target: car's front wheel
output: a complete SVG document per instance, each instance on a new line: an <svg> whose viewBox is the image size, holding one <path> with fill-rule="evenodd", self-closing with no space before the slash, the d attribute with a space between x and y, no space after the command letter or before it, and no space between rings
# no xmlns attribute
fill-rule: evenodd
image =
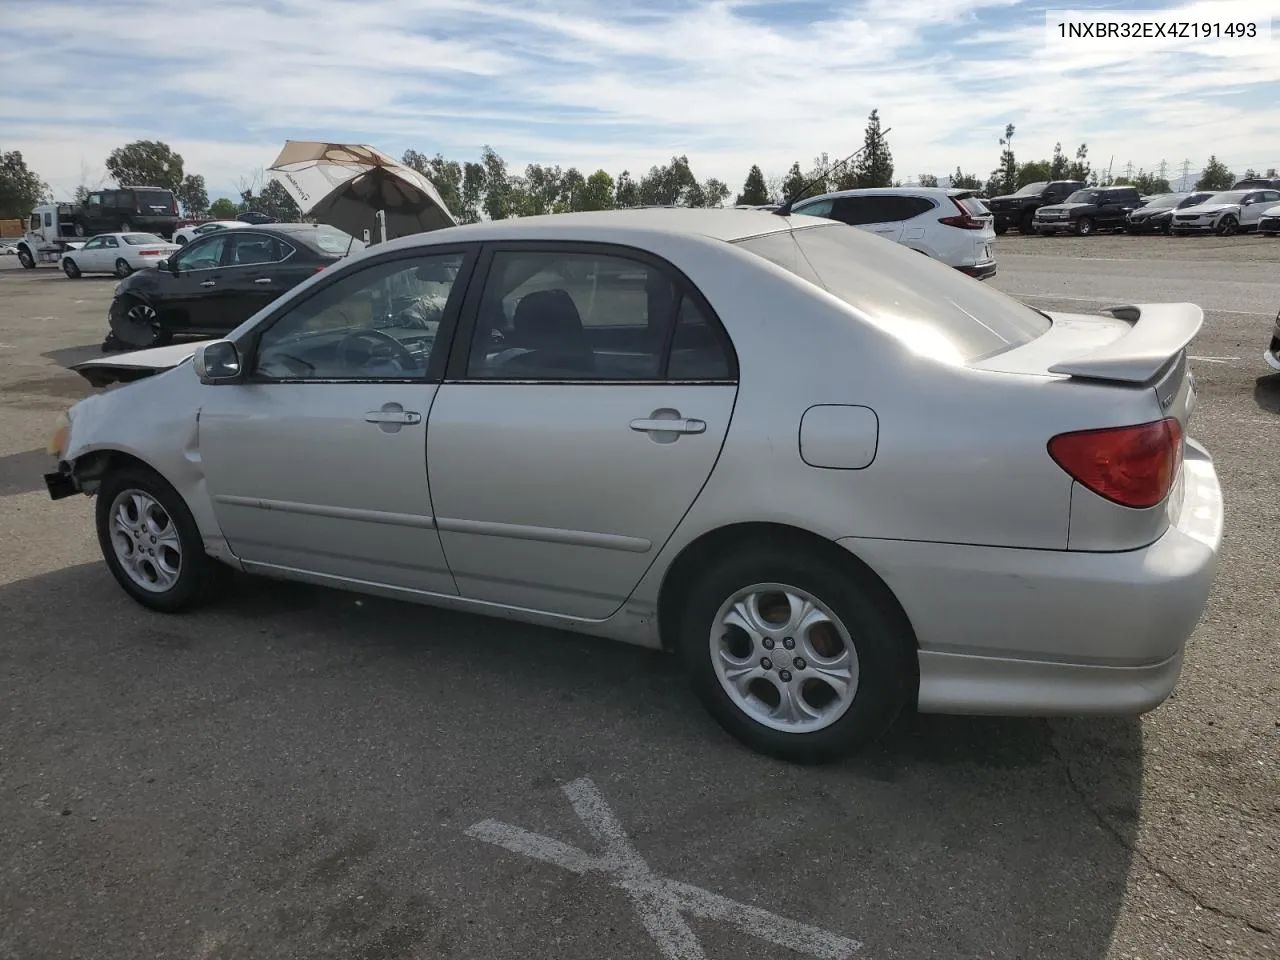
<svg viewBox="0 0 1280 960"><path fill-rule="evenodd" d="M1234 216L1229 214L1222 217L1216 227L1216 232L1222 236L1234 236L1239 230L1239 220Z"/></svg>
<svg viewBox="0 0 1280 960"><path fill-rule="evenodd" d="M62 260L63 269L66 276L71 279L76 279L81 277L81 271L71 258L67 257Z"/></svg>
<svg viewBox="0 0 1280 960"><path fill-rule="evenodd" d="M178 612L193 608L213 598L230 580L232 570L205 553L201 536L188 507L174 488L154 471L132 464L108 471L99 488L96 507L96 527L105 562L122 588L140 604L162 612Z"/></svg>
<svg viewBox="0 0 1280 960"><path fill-rule="evenodd" d="M1095 224L1093 219L1089 217L1081 217L1077 222L1075 226L1075 232L1080 236L1090 236L1094 231Z"/></svg>
<svg viewBox="0 0 1280 960"><path fill-rule="evenodd" d="M24 247L19 249L18 254L18 258L21 266L25 269L34 269L36 265L35 259L29 251Z"/></svg>
<svg viewBox="0 0 1280 960"><path fill-rule="evenodd" d="M112 331L121 342L133 348L139 349L162 345L171 340L171 332L164 326L156 309L151 305L131 296L123 296L112 304L109 314L109 323Z"/></svg>
<svg viewBox="0 0 1280 960"><path fill-rule="evenodd" d="M679 648L700 699L724 729L754 750L791 762L812 763L835 761L869 744L887 730L912 695L914 643L907 624L882 587L853 568L789 543L742 549L706 571L685 600L680 621Z"/></svg>

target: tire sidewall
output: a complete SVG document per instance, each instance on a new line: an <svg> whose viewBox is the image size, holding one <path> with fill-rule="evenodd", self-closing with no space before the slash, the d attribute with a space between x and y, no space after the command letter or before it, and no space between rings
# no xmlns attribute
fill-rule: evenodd
<svg viewBox="0 0 1280 960"><path fill-rule="evenodd" d="M30 252L25 249L20 249L18 253L18 259L23 269L32 269L36 266L34 258Z"/></svg>
<svg viewBox="0 0 1280 960"><path fill-rule="evenodd" d="M133 268L121 257L116 261L115 270L115 274L118 278L123 279L127 277L133 272Z"/></svg>
<svg viewBox="0 0 1280 960"><path fill-rule="evenodd" d="M882 593L848 567L805 555L804 551L784 548L745 549L709 571L688 595L679 619L678 650L698 696L722 728L760 753L796 763L823 763L837 760L874 741L890 727L910 698L914 681L913 656L914 642L904 618L894 610ZM854 643L860 671L856 696L840 719L813 733L797 734L770 729L749 717L732 700L719 681L713 663L710 639L716 613L730 596L755 583L779 583L802 589L821 600L842 622Z"/></svg>
<svg viewBox="0 0 1280 960"><path fill-rule="evenodd" d="M63 270L67 277L71 279L80 278L81 272L72 259L66 258L63 262Z"/></svg>
<svg viewBox="0 0 1280 960"><path fill-rule="evenodd" d="M97 494L95 509L95 524L101 550L106 564L121 587L141 605L163 612L175 612L196 602L204 588L207 577L208 564L217 563L204 553L203 539L185 502L173 487L152 471L139 467L130 466L108 472ZM112 504L122 490L137 489L150 495L165 509L179 535L182 553L181 569L176 585L165 593L153 593L143 589L132 581L116 557L110 534L110 517Z"/></svg>
<svg viewBox="0 0 1280 960"><path fill-rule="evenodd" d="M132 349L146 349L165 344L168 338L166 328L159 320L159 314L157 310L157 322L160 327L159 331L149 342L139 343L121 334L128 331L127 322L124 315L132 307L136 305L144 305L144 301L132 296L126 295L114 303L110 309L108 318L110 328L120 342Z"/></svg>
<svg viewBox="0 0 1280 960"><path fill-rule="evenodd" d="M1094 230L1094 223L1091 217L1083 217L1077 221L1076 228L1077 235L1082 236L1088 236L1092 234Z"/></svg>

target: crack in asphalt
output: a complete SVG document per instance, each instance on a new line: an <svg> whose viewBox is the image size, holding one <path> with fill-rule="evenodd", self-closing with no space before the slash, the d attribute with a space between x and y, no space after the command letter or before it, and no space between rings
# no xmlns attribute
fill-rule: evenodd
<svg viewBox="0 0 1280 960"><path fill-rule="evenodd" d="M1090 800L1076 779L1072 769L1052 733L1049 739L1050 748L1062 767L1068 786L1104 831L1154 873L1200 908L1217 916L1243 924L1254 931L1274 939L1274 931L1269 927L1247 916L1213 904L1159 865L1134 842L1128 841L1124 836Z"/></svg>

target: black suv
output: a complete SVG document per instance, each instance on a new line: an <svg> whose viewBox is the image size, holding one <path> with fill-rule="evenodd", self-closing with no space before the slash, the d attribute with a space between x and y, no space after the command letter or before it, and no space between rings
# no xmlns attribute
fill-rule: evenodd
<svg viewBox="0 0 1280 960"><path fill-rule="evenodd" d="M1085 188L1077 190L1060 203L1042 207L1035 212L1033 223L1035 231L1041 235L1067 231L1086 237L1099 229L1119 230L1125 227L1127 214L1143 205L1138 189L1130 186Z"/></svg>
<svg viewBox="0 0 1280 960"><path fill-rule="evenodd" d="M984 201L994 216L995 233L1003 235L1011 226L1017 226L1022 233L1027 234L1034 232L1033 219L1036 210L1045 205L1061 203L1071 194L1084 187L1084 182L1073 180L1028 183L1013 194L995 197Z"/></svg>
<svg viewBox="0 0 1280 960"><path fill-rule="evenodd" d="M167 189L137 186L89 192L83 203L76 207L73 216L76 236L90 236L106 232L147 232L170 239L179 222L179 211L173 193Z"/></svg>

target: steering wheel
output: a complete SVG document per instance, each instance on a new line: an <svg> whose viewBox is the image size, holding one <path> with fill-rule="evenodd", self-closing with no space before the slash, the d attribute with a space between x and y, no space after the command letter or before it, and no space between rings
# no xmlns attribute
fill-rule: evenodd
<svg viewBox="0 0 1280 960"><path fill-rule="evenodd" d="M394 358L403 371L411 372L421 365L402 343L390 335L378 329L368 328L350 333L341 340L337 347L338 360L343 367L364 367L377 358L385 357ZM367 345L362 351L353 349L357 343L362 342Z"/></svg>

